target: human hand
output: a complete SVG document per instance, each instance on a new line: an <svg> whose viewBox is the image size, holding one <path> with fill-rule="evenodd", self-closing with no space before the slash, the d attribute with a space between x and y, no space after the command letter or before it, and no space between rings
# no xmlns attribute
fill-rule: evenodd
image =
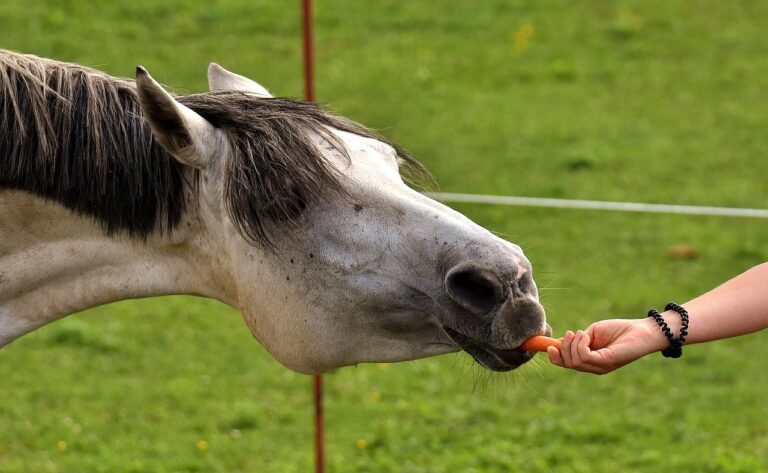
<svg viewBox="0 0 768 473"><path fill-rule="evenodd" d="M597 322L588 327L585 331L566 332L560 348L549 347L547 352L550 360L555 365L580 371L598 374L607 374L652 352L664 349L666 341L663 335L652 319L612 319Z"/></svg>

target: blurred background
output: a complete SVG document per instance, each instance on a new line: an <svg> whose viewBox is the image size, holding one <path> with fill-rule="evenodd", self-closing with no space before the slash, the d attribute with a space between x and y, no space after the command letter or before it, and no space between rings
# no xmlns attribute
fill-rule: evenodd
<svg viewBox="0 0 768 473"><path fill-rule="evenodd" d="M768 208L768 139L768 3L760 1L581 1L389 1L315 0L317 98L331 110L375 128L410 151L430 168L443 191L716 206ZM598 377L552 368L543 356L513 373L491 375L462 353L400 364L373 364L341 369L326 376L328 470L334 472L768 472L766 335L757 335L687 348L679 361L652 355L612 375ZM307 472L312 470L312 414L310 378L281 368L251 337L238 312L212 301L187 296L116 303L69 317L22 338L0 352L0 472ZM455 206L471 218L523 247L532 262L550 322L557 334L609 317L638 317L672 299L681 303L768 258L768 228L766 220L467 205ZM303 97L299 1L231 0L188 2L177 0L87 1L6 0L0 4L0 47L95 67L115 75L131 77L138 63L178 93L205 91L207 65L211 60L258 81L278 96Z"/></svg>

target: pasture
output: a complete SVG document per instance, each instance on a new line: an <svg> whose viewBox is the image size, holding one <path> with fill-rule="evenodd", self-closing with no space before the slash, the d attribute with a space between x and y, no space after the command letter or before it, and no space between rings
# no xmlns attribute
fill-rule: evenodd
<svg viewBox="0 0 768 473"><path fill-rule="evenodd" d="M759 2L566 1L316 1L317 97L338 113L378 129L425 162L444 191L759 208L768 208L768 66L767 5ZM765 333L688 348L680 361L651 356L605 378L552 368L543 355L512 374L485 373L464 353L399 364L373 364L341 369L326 376L328 470L334 472L746 472L768 471L768 372ZM24 337L0 351L0 472L307 472L312 469L311 378L283 369L253 340L237 312L219 303L193 297L168 297L112 304L72 316ZM681 302L768 258L768 223L764 220L457 205L467 216L522 246L532 263L555 334L607 317L639 317L670 300ZM302 96L298 2L225 0L207 3L140 0L124 2L12 0L0 3L0 47L93 66L116 75L132 77L137 63L180 92L203 90L209 60L259 81L277 96Z"/></svg>

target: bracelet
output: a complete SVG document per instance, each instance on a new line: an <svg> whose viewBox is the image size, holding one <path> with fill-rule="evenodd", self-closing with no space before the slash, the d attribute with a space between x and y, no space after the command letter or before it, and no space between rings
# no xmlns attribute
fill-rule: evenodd
<svg viewBox="0 0 768 473"><path fill-rule="evenodd" d="M681 328L679 336L675 338L670 329L659 312L653 308L648 311L648 316L653 318L660 327L663 333L670 343L669 347L661 352L664 357L677 358L682 357L682 346L688 333L689 318L687 310L678 304L671 302L665 306L665 311L673 310L681 316Z"/></svg>

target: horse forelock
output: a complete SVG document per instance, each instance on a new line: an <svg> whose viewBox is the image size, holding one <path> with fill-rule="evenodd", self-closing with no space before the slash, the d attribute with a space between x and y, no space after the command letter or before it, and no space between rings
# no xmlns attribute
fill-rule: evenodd
<svg viewBox="0 0 768 473"><path fill-rule="evenodd" d="M158 144L141 114L134 82L110 76L90 68L0 50L0 188L21 189L58 202L76 213L94 218L109 235L121 231L142 239L155 232L169 235L178 224L190 199L197 200L200 174L182 165ZM277 225L296 223L311 200L345 197L342 176L312 141L313 132L341 154L348 156L343 143L331 132L332 128L386 141L357 123L326 113L315 104L285 99L261 98L237 92L210 92L176 97L227 135L230 150L220 158L223 200L230 217L243 236L257 244L271 245L270 229ZM408 169L424 170L413 158L395 146Z"/></svg>

